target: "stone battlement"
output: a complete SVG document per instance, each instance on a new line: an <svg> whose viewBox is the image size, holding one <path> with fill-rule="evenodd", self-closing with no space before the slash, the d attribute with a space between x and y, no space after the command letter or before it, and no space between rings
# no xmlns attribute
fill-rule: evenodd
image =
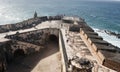
<svg viewBox="0 0 120 72"><path fill-rule="evenodd" d="M103 70L106 72L120 71L120 49L114 46L106 41L100 36L90 27L87 25L84 19L77 17L57 16L52 16L46 17L48 16L44 16L42 17L36 17L33 19L29 19L25 21L19 23L7 25L1 25L0 28L0 40L0 48L2 52L0 52L0 62L1 68L0 66L1 72L4 68L4 70L8 70L6 68L7 63L8 63L16 57L22 54L23 56L23 54L27 56L28 55L33 54L37 52L41 54L41 55L44 54L42 51L54 51L55 57L57 60L56 62L62 63L57 67L59 67L58 69L64 72L77 72L81 71L88 72L92 71L93 72L98 72ZM56 46L58 42L59 46L59 49L52 49L52 46L54 47L53 45L52 43L56 44ZM53 57L49 53L47 57L45 58L54 59L48 57ZM60 58L58 60L55 56L60 54ZM55 66L57 65L53 63L54 67ZM36 71L35 68L32 70ZM56 42L52 42L52 40L53 40ZM43 60L44 64L45 63L44 61L44 57ZM59 52L56 54L56 51ZM41 58L40 63L42 60ZM40 66L35 65L38 67ZM50 45L48 44L52 44L52 45ZM46 53L45 56L47 55ZM48 62L50 61L45 61Z"/></svg>

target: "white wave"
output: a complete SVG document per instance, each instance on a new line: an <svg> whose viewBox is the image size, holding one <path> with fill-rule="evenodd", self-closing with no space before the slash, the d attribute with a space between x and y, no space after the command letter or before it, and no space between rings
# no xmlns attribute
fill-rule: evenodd
<svg viewBox="0 0 120 72"><path fill-rule="evenodd" d="M93 28L95 31L96 32L100 35L98 36L102 36L104 40L120 48L120 39L119 39L116 37L112 35L110 35L106 33L105 32L104 30L100 30L100 29Z"/></svg>
<svg viewBox="0 0 120 72"><path fill-rule="evenodd" d="M89 15L94 18L98 16L95 15L91 15L93 14Z"/></svg>

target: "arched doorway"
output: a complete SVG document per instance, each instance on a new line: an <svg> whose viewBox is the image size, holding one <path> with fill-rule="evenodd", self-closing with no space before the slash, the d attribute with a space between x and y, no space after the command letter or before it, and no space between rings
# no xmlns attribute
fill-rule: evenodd
<svg viewBox="0 0 120 72"><path fill-rule="evenodd" d="M23 50L22 49L17 49L14 53L14 57L17 58L15 57L20 57L25 55Z"/></svg>
<svg viewBox="0 0 120 72"><path fill-rule="evenodd" d="M57 42L58 44L58 37L56 35L52 34L50 35L49 36L49 41L53 42Z"/></svg>

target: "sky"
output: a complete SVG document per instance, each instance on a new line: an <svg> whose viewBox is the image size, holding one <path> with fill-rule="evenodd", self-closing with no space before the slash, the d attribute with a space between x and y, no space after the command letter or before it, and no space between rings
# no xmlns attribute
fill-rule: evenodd
<svg viewBox="0 0 120 72"><path fill-rule="evenodd" d="M120 1L120 0L80 0L83 1ZM15 1L13 0L0 0L1 1Z"/></svg>
<svg viewBox="0 0 120 72"><path fill-rule="evenodd" d="M83 1L120 1L120 0L80 0Z"/></svg>
<svg viewBox="0 0 120 72"><path fill-rule="evenodd" d="M0 0L0 4L2 4L11 2L15 1L16 3L16 1L19 2L19 0ZM120 0L78 0L81 1L120 1ZM30 1L28 0L21 0L24 1ZM33 1L37 1L39 0L35 0ZM71 0L67 0L65 1L69 1ZM45 0L48 1L50 0ZM52 1L53 0L51 0L51 1ZM65 0L63 0L63 1L64 1Z"/></svg>

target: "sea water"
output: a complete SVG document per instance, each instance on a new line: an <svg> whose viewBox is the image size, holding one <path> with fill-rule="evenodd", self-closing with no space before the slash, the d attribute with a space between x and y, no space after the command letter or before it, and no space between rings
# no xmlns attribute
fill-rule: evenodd
<svg viewBox="0 0 120 72"><path fill-rule="evenodd" d="M51 16L49 15L63 14L73 16L79 16L85 19L87 23L87 24L93 28L101 30L107 30L115 32L120 33L120 2L118 1L90 1L72 0L0 0L0 25L5 24L10 24L22 21L27 19L33 17L33 15L35 11L37 12L39 16L45 16L43 15ZM104 39L113 44L120 47L120 39L116 38L117 37L107 35L107 34L102 32L98 32Z"/></svg>

